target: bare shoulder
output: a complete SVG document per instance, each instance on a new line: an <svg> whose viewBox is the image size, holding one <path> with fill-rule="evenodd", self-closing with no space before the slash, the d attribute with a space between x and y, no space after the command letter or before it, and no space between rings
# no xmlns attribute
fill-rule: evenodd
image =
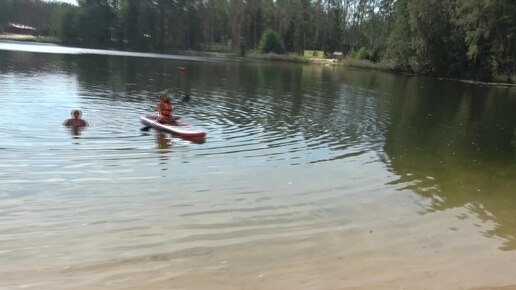
<svg viewBox="0 0 516 290"><path fill-rule="evenodd" d="M88 126L88 124L85 120L81 119L67 119L63 124L63 126L72 127L84 127Z"/></svg>

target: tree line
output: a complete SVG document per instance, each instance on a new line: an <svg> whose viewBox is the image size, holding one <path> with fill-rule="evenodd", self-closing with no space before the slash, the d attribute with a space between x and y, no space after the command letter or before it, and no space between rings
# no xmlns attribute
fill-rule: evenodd
<svg viewBox="0 0 516 290"><path fill-rule="evenodd" d="M158 51L184 50L243 51L258 49L263 35L272 32L279 37L282 47L281 51L301 54L306 50L322 51L328 56L334 52L375 62L391 62L397 70L433 75L490 80L497 79L512 80L516 69L516 2L512 0L78 0L78 6L38 0L0 0L0 24L13 21L36 26L41 33L56 36L63 42L88 46Z"/></svg>

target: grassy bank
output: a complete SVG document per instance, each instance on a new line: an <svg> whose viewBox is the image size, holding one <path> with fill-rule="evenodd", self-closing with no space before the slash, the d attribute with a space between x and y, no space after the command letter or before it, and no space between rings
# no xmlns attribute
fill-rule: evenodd
<svg viewBox="0 0 516 290"><path fill-rule="evenodd" d="M378 62L372 62L368 60L361 60L349 58L346 58L340 62L344 67L359 68L370 69L388 71L396 71L396 69L394 63L388 61Z"/></svg>
<svg viewBox="0 0 516 290"><path fill-rule="evenodd" d="M300 63L306 64L311 62L308 58L293 53L281 55L273 53L269 53L265 54L253 51L247 53L244 57L235 52L227 51L218 52L212 51L179 51L171 53L179 53L183 55L200 56L212 57L225 58L242 59L243 60L248 59L252 59L270 61Z"/></svg>
<svg viewBox="0 0 516 290"><path fill-rule="evenodd" d="M270 61L277 61L286 62L301 63L305 64L311 62L306 58L297 54L291 54L293 53L281 55L273 53L269 53L265 54L255 52L251 52L246 55L246 58L263 60Z"/></svg>
<svg viewBox="0 0 516 290"><path fill-rule="evenodd" d="M378 70L389 71L396 71L395 65L390 62L372 62L368 60L361 60L349 58L346 58L342 60L331 59L317 58L311 58L310 63L314 64L331 65L335 65L347 67L352 68L358 68Z"/></svg>

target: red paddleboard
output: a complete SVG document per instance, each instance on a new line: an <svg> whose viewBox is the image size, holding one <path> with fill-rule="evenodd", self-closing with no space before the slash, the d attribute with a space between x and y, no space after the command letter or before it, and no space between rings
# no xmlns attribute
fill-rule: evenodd
<svg viewBox="0 0 516 290"><path fill-rule="evenodd" d="M202 129L196 128L188 124L178 121L172 124L164 124L156 121L157 116L151 115L141 116L140 120L143 125L152 127L152 128L170 133L186 138L205 137L207 134Z"/></svg>

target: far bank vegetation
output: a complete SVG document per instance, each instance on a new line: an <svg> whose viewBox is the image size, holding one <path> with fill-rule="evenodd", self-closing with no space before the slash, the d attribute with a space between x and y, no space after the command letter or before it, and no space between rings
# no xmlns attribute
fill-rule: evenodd
<svg viewBox="0 0 516 290"><path fill-rule="evenodd" d="M492 81L514 82L516 69L516 1L510 0L273 0L197 0L181 1L159 0L79 0L77 6L55 2L36 0L1 0L0 5L0 30L9 22L15 22L36 27L36 35L51 36L66 44L85 46L161 52L200 51L266 59L306 62L307 60L343 63L350 66L370 67L437 76ZM270 51L262 46L263 41L277 42Z"/></svg>

